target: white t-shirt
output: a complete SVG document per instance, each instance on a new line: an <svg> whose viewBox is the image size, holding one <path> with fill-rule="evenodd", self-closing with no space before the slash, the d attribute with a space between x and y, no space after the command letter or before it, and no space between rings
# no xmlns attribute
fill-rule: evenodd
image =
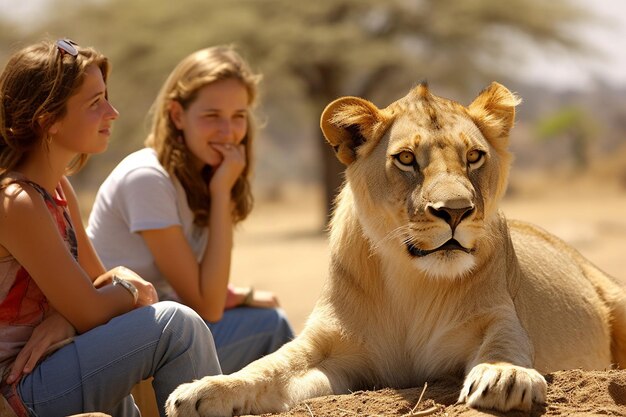
<svg viewBox="0 0 626 417"><path fill-rule="evenodd" d="M184 189L175 176L170 176L159 162L155 150L151 148L145 148L129 155L119 163L103 183L98 192L89 219L87 233L107 270L120 265L130 268L155 286L161 300L178 300L175 293L157 267L151 253L138 231L161 229L176 225L181 226L184 234L198 261L201 261L208 239L208 228L199 228L193 225L193 214L188 205Z"/></svg>

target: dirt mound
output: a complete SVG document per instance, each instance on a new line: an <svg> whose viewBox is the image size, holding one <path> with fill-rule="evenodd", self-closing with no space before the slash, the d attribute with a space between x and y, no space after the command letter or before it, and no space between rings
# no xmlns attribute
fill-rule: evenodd
<svg viewBox="0 0 626 417"><path fill-rule="evenodd" d="M596 371L571 370L556 372L545 377L548 382L548 397L546 405L535 405L530 413L515 411L507 413L486 412L470 409L462 404L455 404L462 381L455 379L435 381L424 388L398 389L384 389L376 391L360 391L347 395L336 395L316 398L303 402L288 412L277 414L268 414L264 416L303 417L341 417L364 416L381 417L402 416L406 417L427 416L469 417L490 416L520 417L559 416L626 416L626 370Z"/></svg>

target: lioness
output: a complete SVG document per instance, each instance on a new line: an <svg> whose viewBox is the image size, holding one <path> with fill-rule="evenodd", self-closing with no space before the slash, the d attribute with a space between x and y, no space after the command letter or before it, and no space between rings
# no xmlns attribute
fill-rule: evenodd
<svg viewBox="0 0 626 417"><path fill-rule="evenodd" d="M501 84L493 83L467 107L432 94L424 83L416 87L406 96L382 110L362 98L345 97L328 104L321 117L321 129L346 167L346 182L336 204L330 234L331 259L329 280L302 333L281 349L230 375L208 377L179 387L170 396L166 407L169 416L229 416L233 414L280 412L307 398L376 387L413 387L449 374L465 375L459 399L470 406L505 411L512 409L529 410L534 402L545 402L546 382L541 373L570 368L603 369L626 364L626 302L624 289L566 244L537 227L517 221L507 221L497 208L506 186L511 157L506 146L519 99Z"/></svg>

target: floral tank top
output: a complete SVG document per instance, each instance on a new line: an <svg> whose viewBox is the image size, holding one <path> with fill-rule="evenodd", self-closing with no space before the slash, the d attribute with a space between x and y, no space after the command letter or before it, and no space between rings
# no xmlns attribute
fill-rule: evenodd
<svg viewBox="0 0 626 417"><path fill-rule="evenodd" d="M24 410L19 409L21 404L15 404L19 400L15 394L15 385L7 386L4 381L12 363L21 349L29 339L34 328L43 321L51 309L45 296L23 266L11 255L0 259L0 366L1 388L2 394L17 414L21 415ZM3 185L3 187L12 183L25 184L29 185L41 195L67 246L74 258L78 259L77 241L67 208L67 203L60 185L56 188L56 196L52 196L42 187L35 183L25 179L13 179Z"/></svg>

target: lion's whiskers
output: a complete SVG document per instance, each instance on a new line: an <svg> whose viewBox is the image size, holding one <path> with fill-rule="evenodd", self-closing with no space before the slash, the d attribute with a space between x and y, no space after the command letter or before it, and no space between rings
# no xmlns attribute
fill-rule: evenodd
<svg viewBox="0 0 626 417"><path fill-rule="evenodd" d="M410 225L402 225L392 230L379 241L372 244L372 252L376 252L380 250L385 243L392 242L400 237L403 244L410 243L406 240L413 238L407 233L410 228Z"/></svg>

